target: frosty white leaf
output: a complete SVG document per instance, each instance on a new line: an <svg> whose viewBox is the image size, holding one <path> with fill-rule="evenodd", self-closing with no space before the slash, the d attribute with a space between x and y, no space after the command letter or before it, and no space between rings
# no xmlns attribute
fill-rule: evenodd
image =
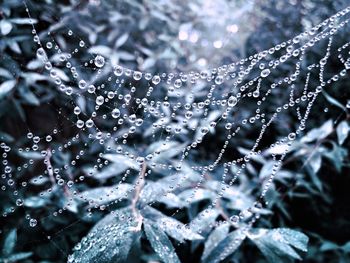
<svg viewBox="0 0 350 263"><path fill-rule="evenodd" d="M37 23L37 19L31 18L13 18L9 20L12 22L12 23L21 25L24 24L35 24Z"/></svg>
<svg viewBox="0 0 350 263"><path fill-rule="evenodd" d="M7 70L3 68L0 68L0 76L10 79L11 78L13 78L13 76L10 71Z"/></svg>
<svg viewBox="0 0 350 263"><path fill-rule="evenodd" d="M350 128L348 122L344 120L337 126L336 131L338 139L339 144L342 145L346 139L348 135Z"/></svg>
<svg viewBox="0 0 350 263"><path fill-rule="evenodd" d="M6 35L10 33L13 27L11 23L9 21L5 20L1 20L0 23L0 30L2 35Z"/></svg>
<svg viewBox="0 0 350 263"><path fill-rule="evenodd" d="M45 158L45 155L44 157L41 153L34 151L22 151L18 153L20 154L19 155L23 157L23 158L30 159L39 160Z"/></svg>
<svg viewBox="0 0 350 263"><path fill-rule="evenodd" d="M14 88L16 84L16 80L10 80L3 82L0 86L0 99L1 99Z"/></svg>
<svg viewBox="0 0 350 263"><path fill-rule="evenodd" d="M129 36L129 35L130 34L126 33L122 35L117 39L117 40L115 44L116 49L117 48L123 45L127 40Z"/></svg>
<svg viewBox="0 0 350 263"><path fill-rule="evenodd" d="M158 227L154 226L154 224L150 221L145 219L144 222L144 227L147 238L149 241L153 249L164 262L175 263L180 263L180 261L171 242L165 233Z"/></svg>

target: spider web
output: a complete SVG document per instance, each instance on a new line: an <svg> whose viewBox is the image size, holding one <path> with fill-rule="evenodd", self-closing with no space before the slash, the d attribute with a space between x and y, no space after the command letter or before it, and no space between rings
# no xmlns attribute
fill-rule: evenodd
<svg viewBox="0 0 350 263"><path fill-rule="evenodd" d="M32 38L37 45L36 58L46 72L49 80L66 99L66 109L56 109L65 121L49 133L34 134L29 130L26 141L11 145L1 142L3 171L2 189L11 189L16 199L16 204L6 216L25 204L22 198L16 197L18 193L45 181L45 188L39 196L49 195L59 187L68 201L49 217L63 215L67 211L77 212L76 202L84 203L85 216L90 217L101 211L113 212L115 206L129 198L138 227L142 222L142 211L160 202L170 203L179 201L175 192L180 188L190 189L183 199L188 205L201 194L210 174L218 170L222 171L221 181L216 190L216 195L210 205L204 209L199 217L183 225L184 229L196 230L201 221L211 214L222 200L231 194L231 188L238 180L249 164L261 155L270 155L273 165L254 201L236 213L223 216L225 220L216 220L215 225L228 224L248 230L264 212L267 204L265 197L295 140L306 128L308 117L319 94L347 75L350 68L349 42L336 47L333 40L348 27L350 6L309 30L289 40L244 59L200 72L148 73L113 64L109 59L100 54L88 55L89 46L70 29L66 31L67 38L76 43L76 50L65 50L54 38L55 33L53 29L45 36L40 36L32 22ZM282 111L297 115L297 126L287 134L271 144L265 145L263 141L273 126L282 121L279 117ZM238 158L232 158L228 152L229 147L237 147L235 138L246 129L254 129L258 131L254 144ZM223 143L210 151L210 160L203 164L201 153L215 131L226 138ZM80 184L91 179L107 179L113 176L119 178L117 184L96 189L83 189ZM41 176L24 180L16 180L16 173L22 173L32 166L41 167ZM330 74L326 65L331 55L338 57L343 69L336 74ZM306 66L305 59L314 48L321 48L324 53L322 60ZM167 187L161 187L155 182L146 182L145 178L153 173L168 174L162 179ZM235 117L235 113L248 104L254 106L249 109L251 114L240 119ZM11 154L29 158L27 162L16 165L9 162ZM67 128L74 131L74 135L61 142L55 138ZM27 219L30 226L35 227L46 218L35 218L28 213ZM267 102L274 106L274 112L263 111L261 106ZM284 72L283 64L294 64L295 72ZM134 146L141 140L150 147L146 149ZM80 102L82 98L94 106L86 109ZM71 174L74 166L82 166L83 170L76 174ZM316 77L320 80L317 85L309 83L310 77ZM74 157L68 163L63 158L70 154ZM181 211L181 206L170 215L174 217ZM95 159L85 158L86 153L95 155ZM148 204L138 210L137 202ZM285 100L279 94L280 89L287 95ZM30 10L25 6L30 18ZM81 58L81 54L89 58Z"/></svg>

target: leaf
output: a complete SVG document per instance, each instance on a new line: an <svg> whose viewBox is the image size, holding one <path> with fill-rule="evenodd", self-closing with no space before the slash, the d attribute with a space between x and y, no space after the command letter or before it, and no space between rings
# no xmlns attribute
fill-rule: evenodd
<svg viewBox="0 0 350 263"><path fill-rule="evenodd" d="M333 121L331 120L329 120L323 124L320 128L317 128L313 129L304 136L301 140L301 142L311 142L317 140L321 140L327 137L333 130Z"/></svg>
<svg viewBox="0 0 350 263"><path fill-rule="evenodd" d="M49 201L42 197L32 196L33 197L26 198L24 201L24 206L33 208L37 208L42 207L48 203L48 202Z"/></svg>
<svg viewBox="0 0 350 263"><path fill-rule="evenodd" d="M180 261L171 242L165 233L158 227L154 226L152 222L146 219L144 221L144 227L145 233L151 245L154 250L163 261L169 263L180 263Z"/></svg>
<svg viewBox="0 0 350 263"><path fill-rule="evenodd" d="M108 160L119 165L120 169L119 167L120 170L125 169L131 168L136 170L140 170L140 167L135 160L133 160L123 155L119 154L105 154L104 153L103 158Z"/></svg>
<svg viewBox="0 0 350 263"><path fill-rule="evenodd" d="M129 35L130 34L126 33L122 35L116 40L115 47L117 48L123 45L127 40L129 36Z"/></svg>
<svg viewBox="0 0 350 263"><path fill-rule="evenodd" d="M10 71L7 70L3 68L0 68L0 76L10 79L14 77L13 76Z"/></svg>
<svg viewBox="0 0 350 263"><path fill-rule="evenodd" d="M191 221L190 225L192 230L192 231L200 233L203 232L207 232L211 230L212 226L212 225L216 220L220 213L217 209L206 209L202 211Z"/></svg>
<svg viewBox="0 0 350 263"><path fill-rule="evenodd" d="M44 155L39 152L35 151L22 151L18 153L20 156L26 159L30 159L37 160L44 159L45 157Z"/></svg>
<svg viewBox="0 0 350 263"><path fill-rule="evenodd" d="M85 173L89 174L91 175L98 180L105 180L109 178L114 177L123 173L128 167L127 165L120 164L116 164L112 163L114 164L109 165L100 171L95 170L93 167L88 167L84 168Z"/></svg>
<svg viewBox="0 0 350 263"><path fill-rule="evenodd" d="M127 262L127 258L130 250L133 244L140 236L140 231L136 229L137 223L133 214L131 208L124 208L106 216L96 224L86 237L83 238L74 248L74 253L68 257L68 262L83 263L95 263L118 262Z"/></svg>
<svg viewBox="0 0 350 263"><path fill-rule="evenodd" d="M201 258L202 261L207 258L211 251L226 237L229 232L229 224L222 224L215 228L216 229L212 231L204 245L204 251Z"/></svg>
<svg viewBox="0 0 350 263"><path fill-rule="evenodd" d="M348 241L348 242L344 244L341 248L341 249L347 253L349 253L350 251L350 241Z"/></svg>
<svg viewBox="0 0 350 263"><path fill-rule="evenodd" d="M324 241L320 247L320 251L326 251L335 250L339 249L339 246L336 244L332 242L326 241Z"/></svg>
<svg viewBox="0 0 350 263"><path fill-rule="evenodd" d="M347 122L344 120L337 126L336 131L338 139L339 144L342 145L346 139L348 135L350 128Z"/></svg>
<svg viewBox="0 0 350 263"><path fill-rule="evenodd" d="M208 189L199 188L197 189L189 189L182 192L178 195L179 197L180 198L189 203L189 202L192 203L201 201L207 199L212 199L216 197L216 194Z"/></svg>
<svg viewBox="0 0 350 263"><path fill-rule="evenodd" d="M129 193L130 193L133 188L132 185L128 184L118 184L114 186L112 186L95 188L91 190L87 190L78 194L78 198L87 201L92 205L100 205L104 204L109 203L118 199L123 199L127 198Z"/></svg>
<svg viewBox="0 0 350 263"><path fill-rule="evenodd" d="M141 210L142 215L146 218L153 221L155 226L156 225L159 227L170 236L180 242L182 242L185 240L199 240L203 239L203 237L191 229L187 227L181 222L171 217L169 217L165 215L157 210L149 206L148 206Z"/></svg>
<svg viewBox="0 0 350 263"><path fill-rule="evenodd" d="M13 27L11 23L9 21L5 20L1 20L0 23L0 30L2 35L6 35L10 33Z"/></svg>
<svg viewBox="0 0 350 263"><path fill-rule="evenodd" d="M16 229L12 229L6 237L4 243L3 247L2 252L5 257L9 256L14 250L16 244L17 238L17 231Z"/></svg>
<svg viewBox="0 0 350 263"><path fill-rule="evenodd" d="M21 252L19 253L13 254L7 258L7 261L12 263L17 262L21 260L26 259L32 256L33 253L31 252Z"/></svg>
<svg viewBox="0 0 350 263"><path fill-rule="evenodd" d="M9 92L14 88L16 84L16 80L10 80L3 82L0 86L0 99L1 99Z"/></svg>
<svg viewBox="0 0 350 263"><path fill-rule="evenodd" d="M37 23L37 19L31 18L13 18L9 20L11 21L11 22L15 24L19 24L21 25L25 24L32 25L30 24L35 24Z"/></svg>
<svg viewBox="0 0 350 263"><path fill-rule="evenodd" d="M279 228L271 230L264 229L260 228L261 229L254 229L249 232L248 237L257 245L259 249L270 262L287 262L292 259L296 259L301 260L300 256L296 253L293 247L306 252L307 250L308 237L304 234L300 232L291 229L285 228Z"/></svg>
<svg viewBox="0 0 350 263"><path fill-rule="evenodd" d="M346 107L345 107L338 101L332 97L327 93L326 93L324 89L322 92L323 97L324 96L325 97L327 101L343 110L346 112Z"/></svg>
<svg viewBox="0 0 350 263"><path fill-rule="evenodd" d="M215 263L223 261L226 257L230 255L239 247L246 237L246 236L241 229L237 229L229 234L215 246L203 262L210 263Z"/></svg>
<svg viewBox="0 0 350 263"><path fill-rule="evenodd" d="M315 152L307 159L308 163L311 167L314 173L317 173L320 169L322 164L322 160L321 155L319 152Z"/></svg>

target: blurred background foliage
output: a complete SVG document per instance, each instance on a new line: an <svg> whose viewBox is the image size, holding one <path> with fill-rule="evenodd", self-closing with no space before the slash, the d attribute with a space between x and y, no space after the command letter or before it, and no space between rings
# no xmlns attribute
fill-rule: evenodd
<svg viewBox="0 0 350 263"><path fill-rule="evenodd" d="M183 262L212 262L220 259L223 248L230 247L232 253L224 262L287 262L302 259L306 262L350 262L349 144L350 79L345 77L319 96L308 121L305 133L299 137L268 194L269 204L253 232L240 245L232 246L233 239L243 233L225 226L212 228L212 223L217 219L249 207L273 164L267 152L252 162L240 176L239 183L230 188L230 193L212 217L196 229L187 232L177 231L175 226L164 232L156 227L165 220L171 226L194 220L205 206L209 204L219 190L222 173L220 169L208 175L207 181L189 205L185 201L191 194L190 186L197 181L198 173L190 174L190 180L169 199L158 200L159 190L173 184L175 179L161 171L154 171L142 191L139 205L145 218L142 232L127 232L134 224L125 218L133 216L128 205L131 198L127 193L132 181L128 181L118 195L101 201L100 194L119 182L119 176L131 165L117 155L104 155L111 163L93 177L79 183L75 190L103 206L114 200L125 200L115 205L109 205L107 211L119 211L116 216L101 209L88 218L84 209L89 205L67 195L63 188L53 185L50 196L39 195L50 183L38 176L42 167L32 166L14 175L16 182L29 181L32 187L16 194L24 199L24 206L12 213L16 200L13 187L5 187L1 193L1 243L3 248L0 257L3 262L66 262L75 247L75 258L80 258L81 262L177 262L177 257ZM263 0L259 1L221 0L212 1L206 0L183 1L179 0L77 1L26 1L37 30L42 40L54 39L63 50L73 51L82 39L86 44L72 59L84 79L94 79L96 73L83 66L81 62L100 54L110 60L96 80L102 82L112 67L118 64L143 71L161 72L201 70L231 62L274 46L310 28L349 4L347 0ZM30 130L37 134L48 133L58 126L62 130L55 138L58 145L77 132L65 118L73 116L73 105L54 86L36 57L36 46L32 39L31 28L22 0L5 0L0 3L0 135L2 141L20 146L26 143L26 133ZM204 165L214 158L211 150L224 142L223 127L219 127L209 137L197 158L190 160L186 165ZM230 152L231 156L240 156L254 143L258 130L246 129L233 140ZM70 167L71 180L91 170L98 153L104 152L103 145L94 145L84 156L86 161ZM270 144L296 127L296 116L281 112L281 116L269 134ZM182 145L174 140L172 147L162 153L159 157L170 162ZM53 161L57 165L69 164L76 153L58 153ZM87 112L91 112L94 105L88 98L79 95L74 102ZM138 149L148 151L157 144L148 145L149 131L144 130L145 138L134 142ZM323 49L313 49L306 59L309 64L318 61L323 55ZM42 159L40 155L30 152L11 159L17 164L26 159ZM235 113L235 118L242 119L250 114L249 103ZM31 229L25 216L29 213L40 220L38 226ZM346 30L334 40L339 44L348 42L350 32ZM329 74L340 70L336 58L331 57ZM285 101L289 94L279 89L274 99ZM277 102L262 105L262 111L272 112ZM297 254L292 247L305 251L307 240L301 232L310 237L306 252ZM90 232L97 244L86 240L77 243ZM169 217L178 207L181 211L175 222ZM108 233L120 239L121 243L108 242ZM201 127L200 115L191 124L193 128ZM285 64L284 72L293 72L293 65ZM57 68L62 78L69 80L64 70ZM52 214L63 206L68 207L57 216ZM91 245L91 249L85 253L77 248ZM204 87L198 87L198 98L202 97ZM59 58L53 55L49 60L58 62ZM69 29L75 33L70 37L66 34ZM283 242L273 241L276 234ZM160 204L146 206L156 200ZM185 133L183 141L188 142Z"/></svg>

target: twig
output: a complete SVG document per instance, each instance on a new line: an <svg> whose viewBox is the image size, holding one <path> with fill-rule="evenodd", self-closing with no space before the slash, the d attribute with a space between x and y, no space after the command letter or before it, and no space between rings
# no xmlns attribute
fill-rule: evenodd
<svg viewBox="0 0 350 263"><path fill-rule="evenodd" d="M145 176L147 167L146 162L143 162L141 170L138 178L136 182L135 191L134 197L133 197L131 205L132 210L136 220L138 224L137 225L134 229L134 231L140 231L142 226L143 218L142 216L136 207L138 201L140 196L141 191L144 185Z"/></svg>
<svg viewBox="0 0 350 263"><path fill-rule="evenodd" d="M56 182L53 174L53 170L52 165L50 159L52 155L50 147L48 150L47 148L47 153L45 157L45 162L47 169L48 174L51 182L53 186L54 186Z"/></svg>

